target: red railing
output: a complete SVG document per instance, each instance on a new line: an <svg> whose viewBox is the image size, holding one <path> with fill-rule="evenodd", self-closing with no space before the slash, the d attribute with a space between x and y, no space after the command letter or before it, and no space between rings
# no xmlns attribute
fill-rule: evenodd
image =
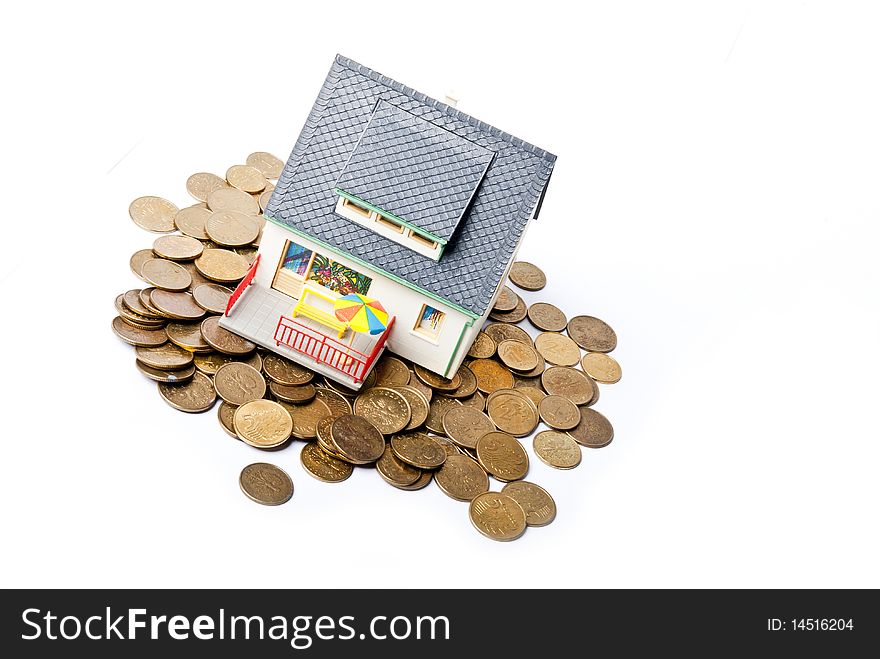
<svg viewBox="0 0 880 659"><path fill-rule="evenodd" d="M369 355L365 354L297 321L282 315L279 319L274 336L277 345L283 344L297 351L331 367L352 378L355 383L361 382L384 346L394 322L393 316L384 332L374 346Z"/></svg>
<svg viewBox="0 0 880 659"><path fill-rule="evenodd" d="M239 284L229 299L226 306L225 315L228 317L232 309L247 288L253 281L261 258L259 253L255 260L248 270L245 276Z"/></svg>

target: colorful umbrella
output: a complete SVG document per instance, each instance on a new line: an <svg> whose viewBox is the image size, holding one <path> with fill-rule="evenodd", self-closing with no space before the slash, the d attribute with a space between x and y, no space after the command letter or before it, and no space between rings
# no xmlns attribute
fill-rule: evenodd
<svg viewBox="0 0 880 659"><path fill-rule="evenodd" d="M388 313L379 301L364 296L356 293L352 293L337 299L334 303L334 314L340 320L346 322L354 331L363 333L378 334L386 329L388 322Z"/></svg>

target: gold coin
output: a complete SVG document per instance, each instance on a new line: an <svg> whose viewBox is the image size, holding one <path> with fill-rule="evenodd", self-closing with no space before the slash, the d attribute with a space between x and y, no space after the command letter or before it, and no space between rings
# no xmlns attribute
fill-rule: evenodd
<svg viewBox="0 0 880 659"><path fill-rule="evenodd" d="M229 250L216 248L218 249L205 249L201 256L195 260L195 267L206 279L222 283L230 283L237 282L245 276L250 266L245 258Z"/></svg>
<svg viewBox="0 0 880 659"><path fill-rule="evenodd" d="M526 516L525 512L519 503L509 495L496 492L486 492L474 498L470 503L469 514L471 521L476 529L485 536L496 541L510 541L519 538L524 532L526 528Z"/></svg>
<svg viewBox="0 0 880 659"><path fill-rule="evenodd" d="M411 420L404 430L412 430L421 426L427 417L430 403L426 396L418 389L409 385L389 385L389 388L393 389L405 397L409 404L411 411Z"/></svg>
<svg viewBox="0 0 880 659"><path fill-rule="evenodd" d="M236 361L242 361L259 371L261 366L261 360L258 354L255 353L250 355L245 359L238 356L228 355L216 352L209 353L200 353L194 354L194 365L199 371L211 376L215 375L218 370L224 365Z"/></svg>
<svg viewBox="0 0 880 659"><path fill-rule="evenodd" d="M238 439L237 435L234 428L234 416L237 406L232 405L222 400L221 403L218 407L218 419L223 429L233 438Z"/></svg>
<svg viewBox="0 0 880 659"><path fill-rule="evenodd" d="M409 384L410 378L410 371L406 364L402 361L385 353L378 361L372 372L375 373L376 380L376 384L380 386L397 385L405 385Z"/></svg>
<svg viewBox="0 0 880 659"><path fill-rule="evenodd" d="M591 408L581 408L581 419L579 424L573 429L568 432L578 443L589 448L601 448L611 443L614 435L612 426L609 420L602 414Z"/></svg>
<svg viewBox="0 0 880 659"><path fill-rule="evenodd" d="M595 380L604 384L612 384L617 382L621 379L622 373L621 367L613 357L604 353L596 352L588 352L582 359L581 364L584 371Z"/></svg>
<svg viewBox="0 0 880 659"><path fill-rule="evenodd" d="M247 165L258 170L266 179L279 179L285 163L270 153L264 152L255 152L248 155L246 162Z"/></svg>
<svg viewBox="0 0 880 659"><path fill-rule="evenodd" d="M280 505L287 502L293 496L293 484L288 474L276 466L266 463L255 463L245 467L240 474L239 482L242 491L247 497L256 502L265 505Z"/></svg>
<svg viewBox="0 0 880 659"><path fill-rule="evenodd" d="M410 485L417 481L422 475L422 471L401 460L393 451L391 445L386 445L382 454L376 462L376 468L383 480L393 485Z"/></svg>
<svg viewBox="0 0 880 659"><path fill-rule="evenodd" d="M164 328L151 329L137 328L126 322L122 317L118 316L112 320L112 330L118 337L130 345L147 347L163 345L167 340L167 335Z"/></svg>
<svg viewBox="0 0 880 659"><path fill-rule="evenodd" d="M485 411L486 397L480 391L476 391L472 396L466 399L461 399L462 404L471 407L475 408L481 411Z"/></svg>
<svg viewBox="0 0 880 659"><path fill-rule="evenodd" d="M546 393L537 387L529 385L521 385L518 381L515 387L520 393L526 395L537 407L547 395Z"/></svg>
<svg viewBox="0 0 880 659"><path fill-rule="evenodd" d="M395 483L390 483L395 487L401 490L410 491L414 491L422 489L430 483L433 477L434 472L427 470L421 472L420 478L410 485L402 485Z"/></svg>
<svg viewBox="0 0 880 659"><path fill-rule="evenodd" d="M259 214L259 203L249 194L236 188L230 187L223 187L212 191L208 194L206 200L208 208L212 211L230 210L240 212L250 216L254 216Z"/></svg>
<svg viewBox="0 0 880 659"><path fill-rule="evenodd" d="M274 190L274 186L272 189L267 189L258 196L258 201L261 211L265 212L266 209L271 199L272 194Z"/></svg>
<svg viewBox="0 0 880 659"><path fill-rule="evenodd" d="M440 467L446 459L446 451L427 434L419 432L410 432L392 436L390 445L395 455L404 462L420 469L435 469Z"/></svg>
<svg viewBox="0 0 880 659"><path fill-rule="evenodd" d="M567 367L551 367L544 372L541 377L541 383L545 391L552 395L558 395L566 397L576 405L586 405L591 403L596 396L598 389L592 379L584 373L573 368Z"/></svg>
<svg viewBox="0 0 880 659"><path fill-rule="evenodd" d="M213 348L219 352L229 355L238 356L246 355L250 353L255 349L256 345L246 339L219 326L219 317L215 316L211 316L202 321L200 328L205 341Z"/></svg>
<svg viewBox="0 0 880 659"><path fill-rule="evenodd" d="M233 187L248 193L252 194L261 192L266 186L268 182L260 171L247 165L234 165L227 170L226 175L227 182Z"/></svg>
<svg viewBox="0 0 880 659"><path fill-rule="evenodd" d="M458 455L463 454L459 448L452 440L447 437L430 435L431 439L443 449L447 456L454 455Z"/></svg>
<svg viewBox="0 0 880 659"><path fill-rule="evenodd" d="M192 278L186 269L177 263L162 258L153 258L144 262L141 269L143 279L157 288L170 291L184 291L192 284Z"/></svg>
<svg viewBox="0 0 880 659"><path fill-rule="evenodd" d="M153 306L151 301L150 296L155 289L154 287L149 287L142 290L138 294L138 298L142 306L148 310L156 316L164 319L166 317L160 311Z"/></svg>
<svg viewBox="0 0 880 659"><path fill-rule="evenodd" d="M140 297L141 289L133 289L126 292L122 297L122 303L131 312L140 317L144 317L149 320L154 320L160 323L164 318L159 314L155 313L152 309L144 306Z"/></svg>
<svg viewBox="0 0 880 659"><path fill-rule="evenodd" d="M507 432L493 431L484 435L476 443L476 453L479 461L489 474L502 481L510 481L522 479L526 476L529 466L529 461L527 453L519 441Z"/></svg>
<svg viewBox="0 0 880 659"><path fill-rule="evenodd" d="M493 307L493 311L498 312L509 312L515 309L519 300L519 296L511 289L507 286L503 286L499 294Z"/></svg>
<svg viewBox="0 0 880 659"><path fill-rule="evenodd" d="M186 188L188 193L194 198L202 202L206 201L210 193L218 189L228 187L227 182L222 178L214 174L205 172L200 172L190 176L186 182Z"/></svg>
<svg viewBox="0 0 880 659"><path fill-rule="evenodd" d="M191 274L192 282L190 289L192 290L204 284L215 283L204 277L197 269L194 261L184 261L178 263ZM204 249L214 249L212 242L210 245L206 244Z"/></svg>
<svg viewBox="0 0 880 659"><path fill-rule="evenodd" d="M544 371L546 367L546 364L543 358L539 358L537 366L533 370L524 372L515 372L514 375L515 379L519 382L521 381L525 382L526 380L533 379L540 380L540 376Z"/></svg>
<svg viewBox="0 0 880 659"><path fill-rule="evenodd" d="M431 371L417 364L414 364L414 371L417 378L424 384L437 391L446 392L454 392L461 384L461 377L457 372L450 379Z"/></svg>
<svg viewBox="0 0 880 659"><path fill-rule="evenodd" d="M482 466L468 456L460 455L449 455L435 476L435 481L442 491L452 498L461 501L471 501L477 496L488 491L489 487L488 477Z"/></svg>
<svg viewBox="0 0 880 659"><path fill-rule="evenodd" d="M378 460L382 455L385 449L385 441L381 431L366 418L355 414L340 416L333 420L330 431L332 443L339 453L349 461L355 464L367 464Z"/></svg>
<svg viewBox="0 0 880 659"><path fill-rule="evenodd" d="M489 394L499 389L505 389L513 387L514 383L513 375L509 371L496 361L489 359L477 359L470 362L468 366L476 378L479 391Z"/></svg>
<svg viewBox="0 0 880 659"><path fill-rule="evenodd" d="M443 425L443 418L448 409L462 404L456 399L438 396L431 399L428 415L424 423L425 427L429 430L440 435L446 434Z"/></svg>
<svg viewBox="0 0 880 659"><path fill-rule="evenodd" d="M282 401L294 404L298 404L307 403L315 397L316 393L315 387L311 384L288 386L290 385L282 385L275 382L269 382L269 389L273 396Z"/></svg>
<svg viewBox="0 0 880 659"><path fill-rule="evenodd" d="M138 278L144 280L141 271L143 265L147 260L155 258L155 255L152 249L143 249L136 252L131 256L129 264L131 270Z"/></svg>
<svg viewBox="0 0 880 659"><path fill-rule="evenodd" d="M143 364L155 369L166 370L176 370L188 367L193 363L193 354L172 343L166 343L156 347L137 347L135 351L137 360Z"/></svg>
<svg viewBox="0 0 880 659"><path fill-rule="evenodd" d="M176 383L183 383L187 382L193 378L195 371L194 365L175 370L165 370L152 367L136 359L136 366L139 371L147 377L157 382Z"/></svg>
<svg viewBox="0 0 880 659"><path fill-rule="evenodd" d="M539 419L537 408L530 398L516 389L502 389L494 392L487 398L487 414L498 429L515 436L524 436L530 434L537 426Z"/></svg>
<svg viewBox="0 0 880 659"><path fill-rule="evenodd" d="M461 365L457 372L460 382L459 386L453 391L442 392L447 396L458 399L468 398L474 394L477 390L477 378L467 365Z"/></svg>
<svg viewBox="0 0 880 659"><path fill-rule="evenodd" d="M551 428L564 431L572 429L577 426L580 421L580 410L570 399L557 395L548 395L542 399L538 405L538 411L541 419Z"/></svg>
<svg viewBox="0 0 880 659"><path fill-rule="evenodd" d="M530 336L526 331L514 324L506 323L490 323L484 327L483 331L495 341L496 345L505 340L518 340L529 345L534 345Z"/></svg>
<svg viewBox="0 0 880 659"><path fill-rule="evenodd" d="M205 314L205 310L195 303L192 294L185 292L174 292L156 288L150 294L150 300L152 305L164 315L169 318L180 320L197 320L202 318Z"/></svg>
<svg viewBox="0 0 880 659"><path fill-rule="evenodd" d="M179 210L175 217L175 224L178 230L183 234L201 241L210 240L205 230L205 226L207 219L211 216L212 212L202 205L198 204L193 206L187 207Z"/></svg>
<svg viewBox="0 0 880 659"><path fill-rule="evenodd" d="M330 407L322 398L318 397L316 387L316 397L307 403L303 404L295 405L287 403L282 403L290 413L293 419L293 436L299 439L309 440L315 438L317 433L317 425L325 417L332 416Z"/></svg>
<svg viewBox="0 0 880 659"><path fill-rule="evenodd" d="M531 305L528 309L527 316L531 324L538 329L542 331L557 332L561 332L566 329L567 323L567 319L564 313L558 308L550 303L539 302Z"/></svg>
<svg viewBox="0 0 880 659"><path fill-rule="evenodd" d="M258 254L258 248L251 246L235 248L234 247L233 251L244 258L248 261L249 265L252 265L256 258Z"/></svg>
<svg viewBox="0 0 880 659"><path fill-rule="evenodd" d="M163 399L175 409L189 413L199 413L209 410L213 405L216 399L216 393L210 378L202 373L196 372L191 380L183 384L158 382L158 390Z"/></svg>
<svg viewBox="0 0 880 659"><path fill-rule="evenodd" d="M311 475L322 482L333 483L341 482L350 477L353 472L353 466L332 456L315 443L308 443L303 448L300 455L301 462L305 470Z"/></svg>
<svg viewBox="0 0 880 659"><path fill-rule="evenodd" d="M479 331L471 347L468 352L468 356L475 359L487 359L492 357L496 351L496 342L487 334L483 331Z"/></svg>
<svg viewBox="0 0 880 659"><path fill-rule="evenodd" d="M118 313L126 322L140 328L158 329L164 326L165 319L148 316L144 316L132 311L124 302L124 295L118 295L114 302L114 305Z"/></svg>
<svg viewBox="0 0 880 659"><path fill-rule="evenodd" d="M293 424L290 415L287 410L278 403L269 400L257 399L245 403L236 409L233 418L233 423L237 436L246 443L256 448L273 448L282 444L290 438Z"/></svg>
<svg viewBox="0 0 880 659"><path fill-rule="evenodd" d="M251 401L262 399L266 391L266 384L262 374L250 365L240 362L231 362L220 367L214 377L214 383L217 393L224 401L237 406L241 406Z"/></svg>
<svg viewBox="0 0 880 659"><path fill-rule="evenodd" d="M169 233L175 231L174 217L178 211L178 207L168 200L153 196L146 196L135 199L129 206L129 214L132 220L140 227L148 231L156 233Z"/></svg>
<svg viewBox="0 0 880 659"><path fill-rule="evenodd" d="M499 359L510 369L521 372L526 372L533 371L538 365L540 358L538 354L531 345L511 339L507 339L498 344L497 349Z"/></svg>
<svg viewBox="0 0 880 659"><path fill-rule="evenodd" d="M592 316L581 315L573 318L568 322L567 333L578 345L588 351L605 353L613 351L617 344L617 336L613 329L605 322Z"/></svg>
<svg viewBox="0 0 880 659"><path fill-rule="evenodd" d="M412 414L410 406L405 397L396 390L385 387L374 387L359 395L353 404L354 414L361 416L375 426L383 434L388 435L399 432L408 426Z"/></svg>
<svg viewBox="0 0 880 659"><path fill-rule="evenodd" d="M443 416L442 421L444 432L451 440L460 446L468 448L474 448L478 439L483 435L496 429L495 425L487 415L474 407L463 405L449 408Z"/></svg>
<svg viewBox="0 0 880 659"><path fill-rule="evenodd" d="M225 312L229 299L233 292L231 289L215 283L207 283L194 286L192 294L194 302L203 309L209 312L221 314Z"/></svg>
<svg viewBox="0 0 880 659"><path fill-rule="evenodd" d="M553 430L546 430L536 434L533 440L533 447L536 454L545 464L558 469L572 469L580 464L582 456L581 448L578 444L569 434Z"/></svg>
<svg viewBox="0 0 880 659"><path fill-rule="evenodd" d="M580 362L581 355L579 347L573 340L566 336L559 333L551 332L543 332L536 337L534 344L537 351L546 361L554 365L563 366L573 366Z"/></svg>
<svg viewBox="0 0 880 659"><path fill-rule="evenodd" d="M527 307L525 301L518 297L516 306L513 310L506 312L497 311L493 309L489 316L490 319L501 323L508 323L513 324L521 322L527 315Z"/></svg>
<svg viewBox="0 0 880 659"><path fill-rule="evenodd" d="M304 385L312 381L314 373L308 369L290 360L275 354L268 354L263 361L263 369L267 377L274 382L282 385L291 386L297 386Z"/></svg>
<svg viewBox="0 0 880 659"><path fill-rule="evenodd" d="M350 402L343 396L337 392L324 387L316 387L316 399L321 401L326 405L330 412L330 416L335 418L344 414L351 414L353 410Z"/></svg>
<svg viewBox="0 0 880 659"><path fill-rule="evenodd" d="M153 251L157 256L175 261L180 260L192 260L199 256L203 250L203 246L200 241L192 237L184 235L173 234L162 236L156 239L153 244Z"/></svg>
<svg viewBox="0 0 880 659"><path fill-rule="evenodd" d="M510 281L515 285L522 289L529 291L537 291L543 289L546 284L546 277L542 270L536 266L528 262L522 261L515 261L512 266L509 275Z"/></svg>
<svg viewBox="0 0 880 659"><path fill-rule="evenodd" d="M433 398L433 389L432 389L423 383L411 373L411 377L408 386L417 389L426 399L430 403ZM369 388L369 383L365 383L364 388Z"/></svg>
<svg viewBox="0 0 880 659"><path fill-rule="evenodd" d="M255 218L236 211L224 210L213 212L206 222L205 231L212 240L219 245L230 247L241 247L251 244L259 235L261 228Z"/></svg>
<svg viewBox="0 0 880 659"><path fill-rule="evenodd" d="M526 481L516 481L507 484L502 488L501 492L513 498L523 509L526 514L526 525L539 527L549 525L556 518L556 505L553 499L545 489L536 484Z"/></svg>

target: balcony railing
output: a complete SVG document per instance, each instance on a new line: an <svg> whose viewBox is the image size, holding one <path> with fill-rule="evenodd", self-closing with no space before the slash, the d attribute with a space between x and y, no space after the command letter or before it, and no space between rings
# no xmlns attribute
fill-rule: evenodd
<svg viewBox="0 0 880 659"><path fill-rule="evenodd" d="M249 285L252 283L261 259L261 255L259 253L244 277L228 300L225 312L225 316L229 316L232 309Z"/></svg>

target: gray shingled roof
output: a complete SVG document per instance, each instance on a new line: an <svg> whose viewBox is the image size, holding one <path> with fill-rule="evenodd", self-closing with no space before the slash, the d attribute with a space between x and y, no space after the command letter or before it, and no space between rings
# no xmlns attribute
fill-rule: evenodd
<svg viewBox="0 0 880 659"><path fill-rule="evenodd" d="M267 207L266 214L275 221L296 229L479 316L485 311L503 275L521 235L550 178L555 156L346 58L337 56L309 115ZM333 212L337 197L333 188L380 100L392 105L495 154L459 226L438 263Z"/></svg>
<svg viewBox="0 0 880 659"><path fill-rule="evenodd" d="M382 100L378 104L336 184L338 188L448 242L453 234L494 155L491 151L439 126L400 109Z"/></svg>

